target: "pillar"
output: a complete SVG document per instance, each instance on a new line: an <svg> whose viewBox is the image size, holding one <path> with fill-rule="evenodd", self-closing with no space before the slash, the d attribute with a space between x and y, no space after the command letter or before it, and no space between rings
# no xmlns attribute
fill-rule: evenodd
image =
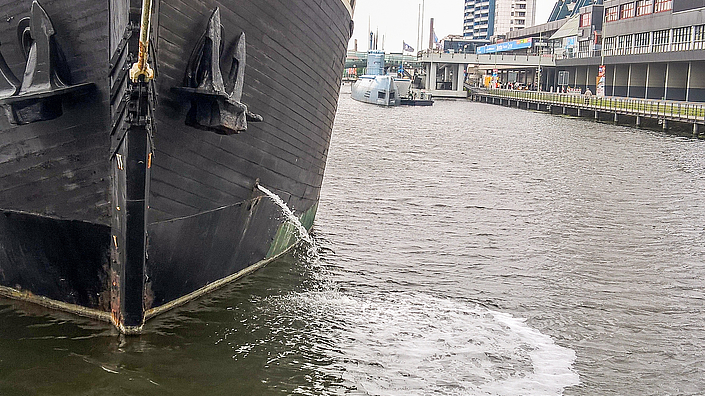
<svg viewBox="0 0 705 396"><path fill-rule="evenodd" d="M605 65L605 96L614 96L614 83L615 65Z"/></svg>
<svg viewBox="0 0 705 396"><path fill-rule="evenodd" d="M587 78L586 89L589 88L593 94L596 94L597 90L597 85L596 80L598 72L598 67L594 66L589 66L588 65L586 74Z"/></svg>
<svg viewBox="0 0 705 396"><path fill-rule="evenodd" d="M584 90L584 85L587 79L587 71L586 67L576 67L575 82L576 83L572 86L575 87L579 87Z"/></svg>
<svg viewBox="0 0 705 396"><path fill-rule="evenodd" d="M628 86L628 96L635 98L646 98L647 65L647 64L630 64L630 70Z"/></svg>
<svg viewBox="0 0 705 396"><path fill-rule="evenodd" d="M666 99L671 100L684 101L686 98L689 64L684 62L680 62L678 63L670 63L667 65L668 69L665 95Z"/></svg>
<svg viewBox="0 0 705 396"><path fill-rule="evenodd" d="M666 68L666 63L651 63L648 64L646 88L646 99L662 99L665 94Z"/></svg>
<svg viewBox="0 0 705 396"><path fill-rule="evenodd" d="M692 102L694 101L705 102L705 61L692 61L690 67L690 76L687 96L687 100Z"/></svg>
<svg viewBox="0 0 705 396"><path fill-rule="evenodd" d="M435 91L437 86L436 82L437 80L437 66L439 66L435 63L431 62L430 65L430 69L428 74L427 75L428 80L427 85L427 90Z"/></svg>
<svg viewBox="0 0 705 396"><path fill-rule="evenodd" d="M454 79L454 90L461 92L464 90L465 74L465 72L467 65L463 64L458 64L457 66L457 70L456 79Z"/></svg>
<svg viewBox="0 0 705 396"><path fill-rule="evenodd" d="M623 64L621 65L615 65L613 79L613 96L619 96L624 97L628 96L627 88L629 83L629 64Z"/></svg>

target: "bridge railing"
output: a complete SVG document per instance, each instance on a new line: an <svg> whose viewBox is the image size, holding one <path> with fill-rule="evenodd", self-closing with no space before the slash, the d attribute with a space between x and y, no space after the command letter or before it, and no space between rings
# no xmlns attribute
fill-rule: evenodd
<svg viewBox="0 0 705 396"><path fill-rule="evenodd" d="M536 103L555 105L566 105L585 109L634 115L668 118L694 122L705 122L705 103L673 101L618 97L601 97L579 94L495 89L473 88L471 92L509 99L518 99Z"/></svg>
<svg viewBox="0 0 705 396"><path fill-rule="evenodd" d="M487 67L502 66L511 66L524 67L531 66L536 67L540 66L545 67L555 66L555 56L551 54L542 54L544 55L532 54L498 53L490 54L460 53L446 53L435 51L426 51L418 53L418 62L437 62L460 63L467 63L476 64Z"/></svg>

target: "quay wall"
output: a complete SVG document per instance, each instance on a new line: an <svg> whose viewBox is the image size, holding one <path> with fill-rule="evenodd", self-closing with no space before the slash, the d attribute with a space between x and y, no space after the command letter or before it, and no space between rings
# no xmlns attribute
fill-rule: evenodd
<svg viewBox="0 0 705 396"><path fill-rule="evenodd" d="M705 138L705 103L678 101L641 99L622 97L599 97L588 95L527 91L517 91L502 89L483 89L473 88L468 93L468 98L475 101L531 110L545 111L555 114L572 115L582 117L590 117L596 120L611 121L615 123L630 124L639 127L650 127L659 126L664 130L691 130L694 137Z"/></svg>

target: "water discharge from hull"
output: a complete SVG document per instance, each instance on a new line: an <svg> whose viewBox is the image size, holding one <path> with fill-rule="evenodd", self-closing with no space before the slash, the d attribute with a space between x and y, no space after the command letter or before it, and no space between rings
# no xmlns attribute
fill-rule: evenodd
<svg viewBox="0 0 705 396"><path fill-rule="evenodd" d="M281 198L281 197L261 185L257 184L257 188L270 198L281 210L286 217L287 221L294 226L298 239L305 242L307 258L315 257L317 253L317 247L312 237L293 212Z"/></svg>

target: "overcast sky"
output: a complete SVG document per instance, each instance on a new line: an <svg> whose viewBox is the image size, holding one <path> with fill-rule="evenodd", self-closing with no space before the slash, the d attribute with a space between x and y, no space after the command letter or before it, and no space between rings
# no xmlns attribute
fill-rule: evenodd
<svg viewBox="0 0 705 396"><path fill-rule="evenodd" d="M366 52L368 45L368 23L373 32L379 29L379 46L382 46L382 38L384 34L384 48L386 52L401 52L404 41L417 50L417 28L420 0L357 0L354 19L355 23L355 31L349 45L350 50L354 47L354 40L358 39L358 49ZM439 39L451 34L462 35L464 7L464 0L425 0L424 29L424 49L428 46L429 18L435 18L435 30ZM537 0L537 24L545 23L556 0Z"/></svg>

